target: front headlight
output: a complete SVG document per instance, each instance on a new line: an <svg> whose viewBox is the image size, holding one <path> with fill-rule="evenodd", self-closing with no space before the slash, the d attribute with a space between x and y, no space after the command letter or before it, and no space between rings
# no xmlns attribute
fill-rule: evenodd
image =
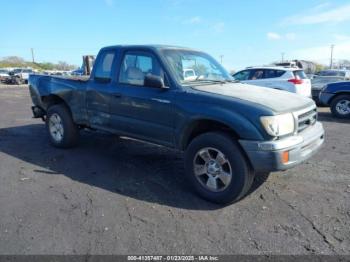
<svg viewBox="0 0 350 262"><path fill-rule="evenodd" d="M264 128L268 134L275 137L282 136L289 134L294 132L295 128L295 122L292 113L286 113L288 114L284 114L273 116L264 116L260 118L262 124Z"/></svg>

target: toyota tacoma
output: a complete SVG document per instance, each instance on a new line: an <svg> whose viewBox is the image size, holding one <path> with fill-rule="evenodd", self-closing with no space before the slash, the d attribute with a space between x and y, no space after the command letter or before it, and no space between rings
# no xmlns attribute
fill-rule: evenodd
<svg viewBox="0 0 350 262"><path fill-rule="evenodd" d="M250 85L237 82L229 74L215 59L203 52L180 47L149 45L145 46L113 46L100 49L90 77L67 77L36 75L29 75L29 86L33 105L32 110L35 118L41 118L45 121L49 140L55 147L68 148L77 144L80 129L100 130L184 151L185 173L196 192L205 199L219 203L229 203L239 200L248 192L256 175L260 173L288 169L301 163L317 152L324 140L324 130L321 123L317 121L317 110L314 102L309 98L283 91ZM196 78L185 78L183 72L189 69L194 70Z"/></svg>

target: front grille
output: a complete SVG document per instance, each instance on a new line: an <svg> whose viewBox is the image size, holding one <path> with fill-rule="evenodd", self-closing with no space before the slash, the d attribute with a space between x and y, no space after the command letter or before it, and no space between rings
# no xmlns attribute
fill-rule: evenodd
<svg viewBox="0 0 350 262"><path fill-rule="evenodd" d="M299 133L311 126L315 124L317 120L317 109L315 108L311 110L299 115L298 118L298 133Z"/></svg>

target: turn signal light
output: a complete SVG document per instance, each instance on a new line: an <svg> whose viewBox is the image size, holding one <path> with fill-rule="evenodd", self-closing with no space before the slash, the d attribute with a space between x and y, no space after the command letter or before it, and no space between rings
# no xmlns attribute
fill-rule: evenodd
<svg viewBox="0 0 350 262"><path fill-rule="evenodd" d="M282 163L285 164L289 162L289 151L286 151L282 152L281 156L282 160Z"/></svg>

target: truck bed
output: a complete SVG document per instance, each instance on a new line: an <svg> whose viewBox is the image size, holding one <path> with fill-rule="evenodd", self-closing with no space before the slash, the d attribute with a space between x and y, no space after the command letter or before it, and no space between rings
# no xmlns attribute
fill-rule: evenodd
<svg viewBox="0 0 350 262"><path fill-rule="evenodd" d="M86 75L82 76L67 76L53 75L37 74L34 75L40 76L44 76L52 78L66 79L68 80L85 81L89 80L90 76Z"/></svg>

